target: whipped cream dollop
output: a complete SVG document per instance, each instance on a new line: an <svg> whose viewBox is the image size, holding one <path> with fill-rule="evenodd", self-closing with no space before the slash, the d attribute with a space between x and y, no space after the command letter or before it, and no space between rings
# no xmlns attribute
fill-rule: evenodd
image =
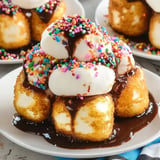
<svg viewBox="0 0 160 160"><path fill-rule="evenodd" d="M115 77L115 72L111 69L102 65L91 65L93 66L88 69L79 67L74 69L74 72L72 72L68 70L64 72L63 72L61 68L58 69L54 71L53 72L50 77L49 80L49 87L52 92L56 95L61 96L89 96L102 94L107 93L111 90L114 83ZM66 65L63 69L65 70Z"/></svg>
<svg viewBox="0 0 160 160"><path fill-rule="evenodd" d="M146 0L146 1L151 8L156 12L159 12L160 14L160 5L159 7L160 1L158 0Z"/></svg>
<svg viewBox="0 0 160 160"><path fill-rule="evenodd" d="M48 54L58 59L63 59L71 57L69 56L76 57L78 61L88 61L97 57L99 57L107 50L108 52L112 52L112 47L110 41L107 36L103 34L103 32L97 28L95 24L91 24L84 21L84 22L79 23L80 20L77 19L71 22L66 18L61 21L56 22L52 24L46 29L42 35L41 46L44 51ZM75 28L72 26L76 26ZM58 24L61 23L61 25Z"/></svg>
<svg viewBox="0 0 160 160"><path fill-rule="evenodd" d="M48 0L12 0L12 2L13 4L18 6L24 9L31 9L39 7L42 5L43 5L48 2L50 1Z"/></svg>
<svg viewBox="0 0 160 160"><path fill-rule="evenodd" d="M25 67L30 84L34 85L39 88L44 89L48 86L52 93L59 96L89 96L103 94L110 92L112 88L116 78L116 76L124 74L129 71L135 66L135 62L133 57L131 51L127 45L117 37L110 37L104 27L99 26L87 19L78 15L79 16L71 16L65 17L53 23L44 31L42 35L42 39L40 43L40 49L33 50L29 53L28 57L32 57L27 59ZM37 62L37 57L33 55L38 53L43 50L45 54L45 61L44 63L42 58ZM34 63L30 69L30 63ZM40 69L40 74L38 73Z"/></svg>

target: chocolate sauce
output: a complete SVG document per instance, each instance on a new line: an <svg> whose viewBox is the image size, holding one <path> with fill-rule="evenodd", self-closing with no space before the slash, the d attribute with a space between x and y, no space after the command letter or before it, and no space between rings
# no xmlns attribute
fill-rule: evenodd
<svg viewBox="0 0 160 160"><path fill-rule="evenodd" d="M46 12L44 11L40 13L41 12L36 12L39 17L44 23L48 23L50 20L54 12L54 10L50 12Z"/></svg>
<svg viewBox="0 0 160 160"><path fill-rule="evenodd" d="M56 11L57 6L60 4L61 0L54 0L54 3L50 1L46 4L45 4L43 8L42 6L39 8L37 8L34 10L42 21L45 23L48 23L52 17L52 16ZM42 9L45 7L47 9Z"/></svg>
<svg viewBox="0 0 160 160"><path fill-rule="evenodd" d="M77 43L84 35L80 32L74 35L76 36L74 37L69 36L69 31L65 31L65 37L67 37L68 41L69 42L64 43L65 45L65 47L68 52L69 57L73 57L73 54L76 49L76 45Z"/></svg>
<svg viewBox="0 0 160 160"><path fill-rule="evenodd" d="M107 140L100 142L95 142L85 141L74 139L70 136L66 136L56 132L51 120L49 119L39 123L32 122L25 119L17 114L14 115L13 121L13 125L19 129L26 132L30 132L43 137L50 143L57 146L65 148L76 149L96 148L97 147L108 147L120 145L124 142L126 142L131 139L134 134L152 121L156 115L158 111L158 107L150 93L150 101L149 108L141 115L131 118L123 118L115 117L113 132L110 138Z"/></svg>
<svg viewBox="0 0 160 160"><path fill-rule="evenodd" d="M112 89L111 93L114 99L115 99L119 98L119 94L120 95L122 90L124 89L127 84L128 80L128 77L133 76L135 74L136 70L137 69L135 69L131 70L132 71L125 73L127 74L121 75L118 77L116 79Z"/></svg>
<svg viewBox="0 0 160 160"><path fill-rule="evenodd" d="M66 107L70 113L71 117L72 115L72 120L74 120L75 115L77 111L78 111L81 106L83 106L90 101L91 101L96 98L94 97L96 96L91 96L83 97L83 99L82 101L79 97L75 96L76 97L65 97L64 99L64 103Z"/></svg>
<svg viewBox="0 0 160 160"><path fill-rule="evenodd" d="M43 90L29 83L27 76L26 70L23 64L23 69L25 77L23 82L23 86L28 89L34 90L34 92L41 93L45 93L45 90ZM48 88L48 83L45 83L45 86L47 90ZM48 78L46 81L48 82ZM25 65L25 60L24 63Z"/></svg>

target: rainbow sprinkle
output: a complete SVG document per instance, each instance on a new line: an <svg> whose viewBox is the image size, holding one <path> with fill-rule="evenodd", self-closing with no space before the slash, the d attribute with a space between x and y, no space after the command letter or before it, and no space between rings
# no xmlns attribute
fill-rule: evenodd
<svg viewBox="0 0 160 160"><path fill-rule="evenodd" d="M0 60L21 60L22 59L23 60L26 54L26 51L22 50L18 53L20 54L10 53L11 52L4 50L6 49L0 48Z"/></svg>
<svg viewBox="0 0 160 160"><path fill-rule="evenodd" d="M21 12L21 8L15 5L11 4L12 3L8 0L4 0L6 1L1 0L0 3L0 14L3 14L3 16L6 15L13 15L17 13L17 12Z"/></svg>
<svg viewBox="0 0 160 160"><path fill-rule="evenodd" d="M58 38L58 33L63 32L63 31L68 34L69 37L74 37L79 34L83 34L82 35L89 33L96 32L96 27L97 29L96 25L93 25L93 21L92 23L89 19L83 18L84 17L77 15L79 16L73 17L71 17L69 16L65 18L64 16L59 22L59 20L55 22L52 26L48 28L49 35L52 36L53 39L58 40L59 36Z"/></svg>
<svg viewBox="0 0 160 160"><path fill-rule="evenodd" d="M127 43L127 44L133 48L138 49L140 51L142 51L148 54L153 55L158 55L159 57L160 53L160 49L155 48L154 46L149 43L143 42L139 42L139 43L131 41Z"/></svg>
<svg viewBox="0 0 160 160"><path fill-rule="evenodd" d="M45 4L41 6L36 8L35 10L40 13L45 12L52 12L55 8L56 6L60 4L61 0L48 0L50 1Z"/></svg>
<svg viewBox="0 0 160 160"><path fill-rule="evenodd" d="M126 36L119 34L118 37L122 40L128 45L133 48L143 52L144 53L152 55L155 55L160 56L160 49L158 49L155 47L149 42L142 42L144 41L137 42L133 40L130 40L132 39L126 37Z"/></svg>

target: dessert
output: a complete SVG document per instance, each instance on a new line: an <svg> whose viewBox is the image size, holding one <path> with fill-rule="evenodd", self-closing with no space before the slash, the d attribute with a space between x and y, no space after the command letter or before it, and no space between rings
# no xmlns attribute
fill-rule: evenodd
<svg viewBox="0 0 160 160"><path fill-rule="evenodd" d="M144 113L149 106L149 93L145 81L142 68L135 65L135 62L130 49L127 45L116 37L110 37L105 28L97 25L86 18L76 15L78 16L68 16L56 21L47 27L43 33L41 42L33 47L32 51L27 54L23 65L23 69L17 79L14 90L14 105L18 114L33 122L40 122L47 119L51 119L53 128L55 128L56 132L73 138L74 139L97 142L105 140L111 137L113 130L115 116L128 117L132 117ZM130 98L125 99L128 94ZM136 110L132 109L136 106ZM125 101L125 106L123 106ZM42 104L40 108L40 103Z"/></svg>
<svg viewBox="0 0 160 160"><path fill-rule="evenodd" d="M160 47L159 38L160 37L159 32L159 28L160 22L159 24L160 14L160 9L159 5L156 4L160 3L156 0L144 0L142 1L138 0L134 1L130 0L124 0L118 1L114 0L110 0L109 3L109 23L114 30L125 36L126 41L128 41L128 44L132 46L132 47L148 53L148 54L159 55L159 51Z"/></svg>
<svg viewBox="0 0 160 160"><path fill-rule="evenodd" d="M25 16L20 10L21 9L16 6L12 6L10 10L10 8L7 4L2 1L0 1L0 25L1 23L0 32L1 35L0 40L0 47L7 49L14 49L19 48L25 46L29 44L31 39L30 30L30 26L28 20Z"/></svg>
<svg viewBox="0 0 160 160"><path fill-rule="evenodd" d="M33 44L35 44L34 41L40 41L43 30L51 23L57 19L62 17L65 13L66 8L65 4L63 0L41 0L23 1L15 0L11 1L7 0L1 0L0 3L0 25L1 23L0 32L1 33L0 44L1 50L5 50L7 51L3 54L9 53L13 53L20 54L20 51L30 49Z"/></svg>
<svg viewBox="0 0 160 160"><path fill-rule="evenodd" d="M126 35L132 36L136 36L141 35L147 32L149 27L149 22L150 12L149 8L144 2L140 0L136 1L122 0L118 1L114 0L110 0L109 5L109 22L113 29L114 29L117 31Z"/></svg>

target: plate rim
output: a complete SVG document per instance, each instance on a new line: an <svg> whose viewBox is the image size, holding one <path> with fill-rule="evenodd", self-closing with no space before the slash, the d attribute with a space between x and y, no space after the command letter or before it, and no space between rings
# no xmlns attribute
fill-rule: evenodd
<svg viewBox="0 0 160 160"><path fill-rule="evenodd" d="M20 146L29 150L34 151L38 153L42 153L46 155L56 156L60 157L73 158L93 158L98 157L109 156L122 153L123 152L126 152L140 147L150 142L159 137L160 133L160 128L159 126L158 130L151 138L141 142L142 143L135 144L132 146L128 146L125 150L125 151L120 147L123 145L120 145L116 151L114 151L113 147L100 148L88 149L87 148L88 152L83 149L75 149L77 150L68 149L57 147L58 150L58 148L60 149L58 152L55 147L56 146L52 147L55 148L54 152L52 151L47 152L41 148L35 148L35 147L25 143L25 142L18 140L14 137L13 138L12 134L6 133L7 132L2 130L4 129L0 129L0 133L8 139ZM15 76L17 76L22 69L22 67L18 67L18 68L10 72L6 75L1 78L0 81L0 85L5 82L5 80L9 79L11 76L13 80L13 77L16 78ZM154 73L148 70L143 68L145 73L152 77L153 75L156 79L160 80L160 77ZM15 131L16 129L18 133L22 134L22 136L26 135L28 137L29 134L30 136L30 133L27 133L14 128ZM106 154L106 150L108 149L113 151L111 152ZM53 145L48 143L49 142L44 142L47 143L47 146L49 145L53 146ZM39 137L36 135L39 140L39 138L42 139L42 137ZM159 120L159 114L157 114L158 118ZM60 151L61 149L63 151ZM66 152L61 152L64 151ZM72 152L67 152L70 151Z"/></svg>
<svg viewBox="0 0 160 160"><path fill-rule="evenodd" d="M102 13L102 17L105 12L103 11L106 11L106 14L108 14L108 6L109 0L102 0L97 7L95 12L95 16L94 18L96 23L103 26L107 29L107 25L106 27L103 23L102 25L98 17L99 13ZM133 55L139 57L151 60L160 61L160 55L154 55L148 54L145 52L139 50L135 48L133 48L130 46L129 46L132 51ZM110 28L112 27L108 28L114 32L112 28ZM104 10L104 6L106 9L106 10ZM103 17L102 18L103 20Z"/></svg>
<svg viewBox="0 0 160 160"><path fill-rule="evenodd" d="M77 8L78 6L81 12L81 15L84 16L86 15L84 8L82 4L82 2L81 4L79 0L73 0L72 1L72 2L71 1L71 0L65 0L63 0L67 2L65 3L70 6L69 3L70 4L71 3L73 4L73 2L77 5ZM19 64L23 63L23 59L19 59L5 60L1 60L0 58L0 64ZM67 13L68 14L64 16L68 16L69 14L68 15L69 11L68 9ZM71 7L68 8L70 9ZM75 12L74 14L76 14Z"/></svg>

